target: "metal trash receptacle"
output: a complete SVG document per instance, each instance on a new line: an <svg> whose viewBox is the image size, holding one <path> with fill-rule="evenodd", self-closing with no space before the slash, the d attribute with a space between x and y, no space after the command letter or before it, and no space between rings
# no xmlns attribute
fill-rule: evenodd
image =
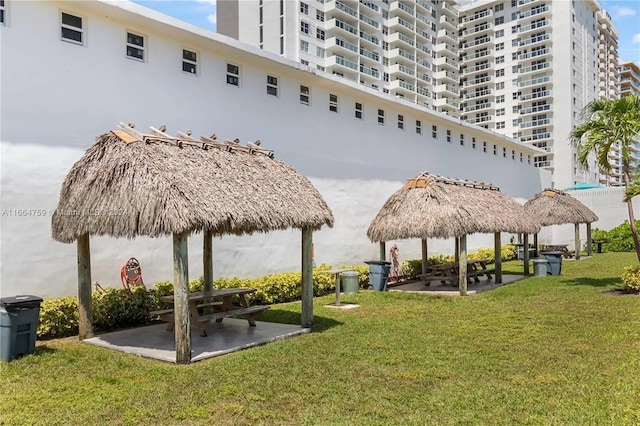
<svg viewBox="0 0 640 426"><path fill-rule="evenodd" d="M548 271L546 272L550 275L560 275L561 273L562 260L563 252L561 251L546 251L540 253L545 256L547 263Z"/></svg>
<svg viewBox="0 0 640 426"><path fill-rule="evenodd" d="M7 362L22 356L34 353L39 319L40 306L43 300L42 298L30 295L21 295L13 297L8 297L0 298L0 360Z"/></svg>
<svg viewBox="0 0 640 426"><path fill-rule="evenodd" d="M534 258L533 260L532 258L534 270L534 276L537 277L546 277L548 272L548 263L546 259L547 258Z"/></svg>
<svg viewBox="0 0 640 426"><path fill-rule="evenodd" d="M346 271L342 273L342 289L344 294L357 294L359 291L359 277L357 271Z"/></svg>
<svg viewBox="0 0 640 426"><path fill-rule="evenodd" d="M386 291L387 283L391 267L391 262L385 261L366 261L363 263L369 265L369 287L377 291Z"/></svg>

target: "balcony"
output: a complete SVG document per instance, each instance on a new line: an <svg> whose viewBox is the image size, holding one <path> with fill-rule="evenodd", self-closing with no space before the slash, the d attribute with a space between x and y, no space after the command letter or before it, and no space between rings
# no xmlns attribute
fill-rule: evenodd
<svg viewBox="0 0 640 426"><path fill-rule="evenodd" d="M484 77L479 77L475 79L471 80L467 80L464 85L465 88L469 88L474 86L476 85L483 84L487 83L491 81L491 76L482 76Z"/></svg>
<svg viewBox="0 0 640 426"><path fill-rule="evenodd" d="M550 82L550 76L546 75L542 76L538 76L531 79L522 81L518 81L518 87L522 88L527 87L535 86L540 84L544 84Z"/></svg>
<svg viewBox="0 0 640 426"><path fill-rule="evenodd" d="M492 16L492 9L486 9L486 10L479 12L474 13L473 15L467 16L463 19L464 23L476 21L482 19L487 19Z"/></svg>
<svg viewBox="0 0 640 426"><path fill-rule="evenodd" d="M458 112L460 108L460 104L456 101L448 98L446 97L440 97L434 100L434 106L439 107L443 109L455 109L457 113Z"/></svg>
<svg viewBox="0 0 640 426"><path fill-rule="evenodd" d="M491 108L492 110L492 102L484 102L469 106L468 106L464 108L464 112L466 113L475 111L484 110Z"/></svg>
<svg viewBox="0 0 640 426"><path fill-rule="evenodd" d="M534 141L538 141L547 140L551 138L551 134L550 132L546 132L544 133L539 133L520 137L520 142L525 143Z"/></svg>
<svg viewBox="0 0 640 426"><path fill-rule="evenodd" d="M541 91L530 93L532 94L521 95L520 98L521 101L530 101L530 100L543 98L551 95L551 92L547 90L543 90L545 91Z"/></svg>
<svg viewBox="0 0 640 426"><path fill-rule="evenodd" d="M389 86L388 85L389 90L398 90L398 89L414 93L415 89L413 85L406 82L402 80L395 80L391 82L390 81Z"/></svg>
<svg viewBox="0 0 640 426"><path fill-rule="evenodd" d="M439 69L443 69L448 68L448 69L457 71L458 70L458 66L457 61L454 60L447 57L442 56L438 56L434 61L434 63L438 68Z"/></svg>
<svg viewBox="0 0 640 426"><path fill-rule="evenodd" d="M393 32L390 30L396 30L405 31L409 30L410 32L414 32L415 26L406 20L398 16L389 19L388 22L389 32Z"/></svg>
<svg viewBox="0 0 640 426"><path fill-rule="evenodd" d="M465 68L463 71L463 75L470 75L493 67L493 65L488 63L482 63L472 67Z"/></svg>
<svg viewBox="0 0 640 426"><path fill-rule="evenodd" d="M464 38L474 35L480 35L483 33L489 32L492 28L493 27L491 23L487 22L486 22L463 31L462 36Z"/></svg>
<svg viewBox="0 0 640 426"><path fill-rule="evenodd" d="M545 63L541 63L530 66L529 67L521 68L518 71L519 74L526 74L532 72L549 68L552 64L549 62L543 62Z"/></svg>
<svg viewBox="0 0 640 426"><path fill-rule="evenodd" d="M540 168L551 169L551 171L554 167L553 166L553 162L550 160L543 159L539 160L536 158L534 160L534 166Z"/></svg>
<svg viewBox="0 0 640 426"><path fill-rule="evenodd" d="M358 66L356 62L351 60L345 59L344 57L338 56L333 56L327 59L329 63L328 67L335 65L336 65L349 69L356 71L358 70Z"/></svg>
<svg viewBox="0 0 640 426"><path fill-rule="evenodd" d="M354 44L342 39L338 37L333 37L327 40L327 46L326 51L335 54L338 52L343 53L347 53L346 51L358 53L358 47Z"/></svg>
<svg viewBox="0 0 640 426"><path fill-rule="evenodd" d="M441 15L439 20L440 28L448 28L452 31L458 31L458 26L457 21L446 15Z"/></svg>
<svg viewBox="0 0 640 426"><path fill-rule="evenodd" d="M519 43L519 47L532 46L538 43L540 43L551 40L550 39L550 35L548 34L544 34L526 39L521 40Z"/></svg>
<svg viewBox="0 0 640 426"><path fill-rule="evenodd" d="M441 55L445 55L450 57L451 58L457 59L458 57L459 50L455 47L449 44L445 43L438 43L435 47L436 52L440 53Z"/></svg>
<svg viewBox="0 0 640 426"><path fill-rule="evenodd" d="M470 48L480 46L484 44L492 42L491 41L491 37L487 36L485 36L478 39L471 41L470 41L463 43L463 48Z"/></svg>
<svg viewBox="0 0 640 426"><path fill-rule="evenodd" d="M533 120L525 122L521 122L519 126L522 130L523 129L540 126L544 126L549 125L550 121L550 119L546 118L542 118L544 119Z"/></svg>
<svg viewBox="0 0 640 426"><path fill-rule="evenodd" d="M405 50L398 48L389 51L388 58L389 56L389 60L395 59L402 58L411 65L415 60L415 55L412 54Z"/></svg>
<svg viewBox="0 0 640 426"><path fill-rule="evenodd" d="M359 51L360 55L370 60L371 61L378 63L380 62L380 58L378 53L369 51L363 48L360 48Z"/></svg>
<svg viewBox="0 0 640 426"><path fill-rule="evenodd" d="M416 43L416 48L420 51L425 53L430 56L432 55L432 50L425 45L420 43Z"/></svg>
<svg viewBox="0 0 640 426"><path fill-rule="evenodd" d="M485 89L483 90L475 91L465 94L464 99L467 100L475 99L487 96L489 96L493 93L491 89Z"/></svg>
<svg viewBox="0 0 640 426"><path fill-rule="evenodd" d="M371 11L377 13L375 14L379 13L379 6L372 2L371 1L359 0L360 4L364 5L367 8Z"/></svg>
<svg viewBox="0 0 640 426"><path fill-rule="evenodd" d="M542 21L535 22L529 25L521 26L518 31L520 34L534 30L540 28L547 27L549 24L549 20L545 19Z"/></svg>
<svg viewBox="0 0 640 426"><path fill-rule="evenodd" d="M420 95L431 98L431 95L429 89L425 88L426 87L417 86L416 88L416 92Z"/></svg>
<svg viewBox="0 0 640 426"><path fill-rule="evenodd" d="M458 84L459 82L459 77L457 73L453 73L449 71L439 71L435 73L434 78L440 83L449 83Z"/></svg>
<svg viewBox="0 0 640 426"><path fill-rule="evenodd" d="M488 58L492 57L494 53L493 50L489 49L484 49L477 51L473 54L463 55L462 60L463 64L464 62L475 61L484 58Z"/></svg>
<svg viewBox="0 0 640 426"><path fill-rule="evenodd" d="M546 105L539 105L534 107L521 109L520 111L520 115L526 115L539 112L550 111L552 105L548 104L544 104Z"/></svg>
<svg viewBox="0 0 640 426"><path fill-rule="evenodd" d="M357 28L345 22L338 19L332 19L327 22L327 30L335 29L336 33L349 37L357 36L358 32Z"/></svg>
<svg viewBox="0 0 640 426"><path fill-rule="evenodd" d="M373 19L361 13L359 15L361 28L366 29L370 31L374 31L379 29L380 23Z"/></svg>
<svg viewBox="0 0 640 426"><path fill-rule="evenodd" d="M411 48L415 47L415 41L410 37L404 34L396 32L397 33L390 34L387 39L390 46L397 47Z"/></svg>
<svg viewBox="0 0 640 426"><path fill-rule="evenodd" d="M376 79L379 79L380 75L379 71L375 69L367 67L361 64L359 68L361 73L368 75Z"/></svg>
<svg viewBox="0 0 640 426"><path fill-rule="evenodd" d="M442 11L443 11L456 17L458 16L458 13L456 9L452 6L445 1L447 0L443 0L442 2L441 0L442 7Z"/></svg>
<svg viewBox="0 0 640 426"><path fill-rule="evenodd" d="M423 73L419 73L419 71L416 76L420 80L430 84L432 82L432 78L428 75Z"/></svg>
<svg viewBox="0 0 640 426"><path fill-rule="evenodd" d="M493 116L486 115L488 116L482 116L468 119L467 121L470 123L474 124L481 123L489 122L493 120Z"/></svg>
<svg viewBox="0 0 640 426"><path fill-rule="evenodd" d="M519 18L521 22L524 20L532 19L539 16L544 16L542 15L547 14L551 11L548 5L542 5L533 8L530 10L522 12L520 12Z"/></svg>
<svg viewBox="0 0 640 426"><path fill-rule="evenodd" d="M404 17L406 19L412 19L415 15L415 10L412 8L398 1L399 2L393 2L389 7L389 14L391 15Z"/></svg>
<svg viewBox="0 0 640 426"><path fill-rule="evenodd" d="M444 29L440 29L437 33L437 40L440 42L444 41L447 42L454 44L458 44L458 38L457 34L451 31Z"/></svg>
<svg viewBox="0 0 640 426"><path fill-rule="evenodd" d="M433 67L431 62L426 60L422 60L419 58L417 58L416 63L417 64L420 66L424 67L431 70Z"/></svg>
<svg viewBox="0 0 640 426"><path fill-rule="evenodd" d="M388 72L390 75L399 74L404 74L404 76L409 77L415 77L415 70L402 64L395 64L388 67Z"/></svg>
<svg viewBox="0 0 640 426"><path fill-rule="evenodd" d="M349 18L345 15L349 15L351 17L357 18L358 16L357 10L354 9L339 1L330 1L325 4L326 10L325 8L325 13L335 17Z"/></svg>
<svg viewBox="0 0 640 426"><path fill-rule="evenodd" d="M363 31L360 31L359 34L360 39L364 41L364 42L374 46L377 47L380 45L380 40L376 37L369 34Z"/></svg>
<svg viewBox="0 0 640 426"><path fill-rule="evenodd" d="M459 97L459 89L453 86L445 84L442 84L435 87L435 92L439 93L443 93L451 96L457 98Z"/></svg>
<svg viewBox="0 0 640 426"><path fill-rule="evenodd" d="M523 53L519 55L520 60L523 60L535 58L541 58L551 53L550 49L545 47L546 48L537 49L527 53Z"/></svg>

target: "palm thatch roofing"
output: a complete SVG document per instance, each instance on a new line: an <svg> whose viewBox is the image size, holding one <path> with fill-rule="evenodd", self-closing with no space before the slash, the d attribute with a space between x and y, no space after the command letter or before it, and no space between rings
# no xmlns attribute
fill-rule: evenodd
<svg viewBox="0 0 640 426"><path fill-rule="evenodd" d="M187 134L179 133L182 137L174 138L152 128L153 134L139 134L132 138L132 127L126 131L115 130L99 136L96 142L72 168L63 183L58 205L52 219L52 237L60 242L71 243L83 234L133 238L137 236L158 236L209 230L215 235L230 234L240 235L292 228L320 229L323 225L333 226L334 220L332 213L320 194L307 178L285 163L274 158L271 152L258 147L259 143L249 144L253 149L239 145L237 141L221 143L212 138L193 139Z"/></svg>
<svg viewBox="0 0 640 426"><path fill-rule="evenodd" d="M466 234L503 232L520 233L537 233L540 227L536 220L529 215L519 203L499 191L497 187L485 183L454 179L425 172L410 180L386 201L368 228L367 234L372 243L397 239L420 238L444 238L459 237Z"/></svg>
<svg viewBox="0 0 640 426"><path fill-rule="evenodd" d="M537 194L524 204L524 208L537 218L542 226L565 224L591 223L598 220L598 216L591 210L578 200L569 194L563 191L555 189L547 189Z"/></svg>

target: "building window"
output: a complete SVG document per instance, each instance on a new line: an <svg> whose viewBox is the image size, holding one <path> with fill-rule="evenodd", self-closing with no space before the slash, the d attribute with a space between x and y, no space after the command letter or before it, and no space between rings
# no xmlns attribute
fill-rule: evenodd
<svg viewBox="0 0 640 426"><path fill-rule="evenodd" d="M61 11L61 38L62 40L78 44L83 44L83 18L78 16L72 15ZM2 3L2 21L4 24L5 10L4 0Z"/></svg>
<svg viewBox="0 0 640 426"><path fill-rule="evenodd" d="M226 78L227 84L233 85L235 86L239 86L239 66L231 64L227 64L227 71Z"/></svg>
<svg viewBox="0 0 640 426"><path fill-rule="evenodd" d="M399 129L403 129L404 131L404 116L399 114L398 113L397 120L397 125Z"/></svg>
<svg viewBox="0 0 640 426"><path fill-rule="evenodd" d="M300 43L300 50L304 52L308 52L309 50L309 44L307 41L303 40L301 40Z"/></svg>
<svg viewBox="0 0 640 426"><path fill-rule="evenodd" d="M330 94L329 97L329 110L332 112L338 112L338 96L333 94Z"/></svg>
<svg viewBox="0 0 640 426"><path fill-rule="evenodd" d="M325 40L325 31L320 29L317 29L316 32L316 37L321 40Z"/></svg>
<svg viewBox="0 0 640 426"><path fill-rule="evenodd" d="M278 78L273 76L267 76L267 94L270 95L278 97Z"/></svg>
<svg viewBox="0 0 640 426"><path fill-rule="evenodd" d="M493 155L496 156L497 156L497 145L495 144L493 144Z"/></svg>
<svg viewBox="0 0 640 426"><path fill-rule="evenodd" d="M5 0L0 0L0 24L3 25L6 23L6 9Z"/></svg>
<svg viewBox="0 0 640 426"><path fill-rule="evenodd" d="M531 164L531 155L527 155L527 164Z"/></svg>
<svg viewBox="0 0 640 426"><path fill-rule="evenodd" d="M309 24L307 22L301 21L301 24L300 31L305 34L309 34L310 32L309 28Z"/></svg>
<svg viewBox="0 0 640 426"><path fill-rule="evenodd" d="M504 17L502 16L495 19L495 25L499 25L504 23ZM503 6L501 3L500 6Z"/></svg>
<svg viewBox="0 0 640 426"><path fill-rule="evenodd" d="M487 151L487 142L483 141L482 146L483 144L483 152L486 153Z"/></svg>
<svg viewBox="0 0 640 426"><path fill-rule="evenodd" d="M316 19L321 22L324 22L325 20L325 15L323 11L317 10L316 13Z"/></svg>
<svg viewBox="0 0 640 426"><path fill-rule="evenodd" d="M505 114L505 108L501 108L496 110L496 116L504 116Z"/></svg>
<svg viewBox="0 0 640 426"><path fill-rule="evenodd" d="M496 88L497 90L501 90L505 88L505 82L499 82L497 83L496 84Z"/></svg>
<svg viewBox="0 0 640 426"><path fill-rule="evenodd" d="M498 56L497 58L496 56L496 60L495 63L497 64L504 63L504 56Z"/></svg>
<svg viewBox="0 0 640 426"><path fill-rule="evenodd" d="M420 120L416 120L415 127L416 125L415 130L417 134L421 134L421 122Z"/></svg>
<svg viewBox="0 0 640 426"><path fill-rule="evenodd" d="M451 143L451 132L450 130L446 130L446 138L447 142Z"/></svg>
<svg viewBox="0 0 640 426"><path fill-rule="evenodd" d="M523 160L523 154L521 151L519 154L519 160L522 164Z"/></svg>
<svg viewBox="0 0 640 426"><path fill-rule="evenodd" d="M472 148L475 149L476 149L476 138L474 137L472 137Z"/></svg>
<svg viewBox="0 0 640 426"><path fill-rule="evenodd" d="M309 61L308 61L304 59L300 59L300 63L303 65L309 65Z"/></svg>
<svg viewBox="0 0 640 426"><path fill-rule="evenodd" d="M460 145L463 146L464 146L464 135L462 134L460 134Z"/></svg>
<svg viewBox="0 0 640 426"><path fill-rule="evenodd" d="M503 158L506 158L506 147L503 147Z"/></svg>
<svg viewBox="0 0 640 426"><path fill-rule="evenodd" d="M497 51L504 50L504 43L498 43L497 45L496 43L496 48L495 50Z"/></svg>
<svg viewBox="0 0 640 426"><path fill-rule="evenodd" d="M380 125L384 125L384 110L380 109L378 109L378 124Z"/></svg>
<svg viewBox="0 0 640 426"><path fill-rule="evenodd" d="M512 156L512 160L515 160L515 150L512 150L512 154L511 152Z"/></svg>
<svg viewBox="0 0 640 426"><path fill-rule="evenodd" d="M497 70L496 71L496 77L501 77L505 75L505 70L503 69L499 69Z"/></svg>
<svg viewBox="0 0 640 426"><path fill-rule="evenodd" d="M501 121L496 123L496 129L504 129L505 127L505 122L503 121Z"/></svg>
<svg viewBox="0 0 640 426"><path fill-rule="evenodd" d="M359 119L363 119L363 107L362 103L355 102L355 117Z"/></svg>
<svg viewBox="0 0 640 426"><path fill-rule="evenodd" d="M500 95L496 97L496 103L501 103L505 102L505 97L504 95Z"/></svg>
<svg viewBox="0 0 640 426"><path fill-rule="evenodd" d="M321 58L325 58L325 49L321 47L317 46L316 49L317 56Z"/></svg>
<svg viewBox="0 0 640 426"><path fill-rule="evenodd" d="M437 127L436 125L432 125L432 138L437 139Z"/></svg>
<svg viewBox="0 0 640 426"><path fill-rule="evenodd" d="M137 60L141 61L145 61L145 49L144 36L143 36L129 32L127 32L127 36L126 53L127 57Z"/></svg>
<svg viewBox="0 0 640 426"><path fill-rule="evenodd" d="M309 8L308 4L300 2L300 12L306 15L308 15L308 12Z"/></svg>
<svg viewBox="0 0 640 426"><path fill-rule="evenodd" d="M504 4L502 3L500 3L494 6L494 11L497 12L504 10Z"/></svg>
<svg viewBox="0 0 640 426"><path fill-rule="evenodd" d="M182 67L183 71L192 74L197 75L197 53L189 50L183 49L183 56Z"/></svg>
<svg viewBox="0 0 640 426"><path fill-rule="evenodd" d="M503 37L504 35L504 29L502 29L497 31L496 30L495 37L498 38Z"/></svg>
<svg viewBox="0 0 640 426"><path fill-rule="evenodd" d="M300 103L305 105L309 105L310 103L310 91L309 87L301 85L300 88L300 96L299 94Z"/></svg>

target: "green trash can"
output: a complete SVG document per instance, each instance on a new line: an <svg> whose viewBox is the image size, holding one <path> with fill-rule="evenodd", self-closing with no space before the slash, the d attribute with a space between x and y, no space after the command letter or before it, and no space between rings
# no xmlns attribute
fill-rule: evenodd
<svg viewBox="0 0 640 426"><path fill-rule="evenodd" d="M34 353L39 317L40 305L43 299L37 296L25 295L20 296L0 298L0 360L7 362L22 356Z"/></svg>
<svg viewBox="0 0 640 426"><path fill-rule="evenodd" d="M359 291L359 277L357 271L346 271L342 273L342 289L345 294L357 294Z"/></svg>

